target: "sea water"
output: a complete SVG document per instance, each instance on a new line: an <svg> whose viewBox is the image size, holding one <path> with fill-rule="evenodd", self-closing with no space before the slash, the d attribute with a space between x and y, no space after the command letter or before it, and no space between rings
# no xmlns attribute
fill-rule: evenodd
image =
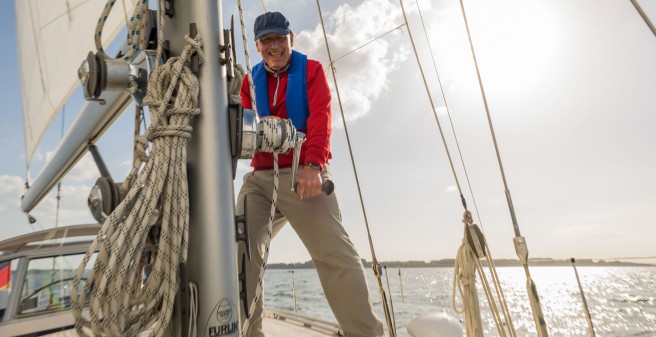
<svg viewBox="0 0 656 337"><path fill-rule="evenodd" d="M577 267L596 334L600 337L622 337L629 336L656 337L656 267ZM384 274L382 280L386 293L391 294L398 336L408 337L407 324L414 318L424 313L434 311L453 314L462 321L463 316L454 312L452 308L453 280L453 268L402 268L400 278L398 268L388 268L390 291ZM573 267L531 267L531 275L537 287L550 337L590 336ZM497 267L499 277L518 336L537 336L527 294L525 273L522 267ZM296 269L293 274L295 280L296 306L298 313L331 321L336 321L327 303L315 269ZM265 282L265 306L294 311L294 302L292 294L292 274L290 270L271 269L266 271ZM479 282L477 281L485 336L499 336L492 315ZM367 270L370 299L379 318L384 318L377 283L371 270ZM401 282L403 286L403 297L401 291Z"/></svg>

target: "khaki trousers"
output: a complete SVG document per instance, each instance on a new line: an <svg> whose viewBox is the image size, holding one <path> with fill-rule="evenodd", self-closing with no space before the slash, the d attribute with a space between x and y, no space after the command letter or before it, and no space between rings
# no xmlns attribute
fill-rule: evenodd
<svg viewBox="0 0 656 337"><path fill-rule="evenodd" d="M323 194L313 198L300 199L290 190L291 178L291 168L280 169L277 208L272 233L274 237L288 221L307 249L315 265L328 302L346 337L375 337L383 335L383 325L373 314L363 267L361 260L342 225L341 215L335 193L329 196ZM250 305L255 293L267 237L267 226L270 213L273 187L273 170L261 170L245 174L238 198L236 214L244 214L244 199L247 199L247 222L252 257L246 268L248 301ZM263 295L257 303L251 322L248 337L262 337ZM244 245L240 243L238 256L240 260L244 249ZM325 180L330 175L327 166L323 174ZM242 320L246 317L240 304Z"/></svg>

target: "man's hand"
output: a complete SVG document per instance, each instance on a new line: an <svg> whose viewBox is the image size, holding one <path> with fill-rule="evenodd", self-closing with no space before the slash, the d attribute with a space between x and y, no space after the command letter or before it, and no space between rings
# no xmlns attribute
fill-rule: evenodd
<svg viewBox="0 0 656 337"><path fill-rule="evenodd" d="M319 196L322 192L322 183L321 172L308 166L304 166L297 179L296 193L298 197L302 199L305 198Z"/></svg>

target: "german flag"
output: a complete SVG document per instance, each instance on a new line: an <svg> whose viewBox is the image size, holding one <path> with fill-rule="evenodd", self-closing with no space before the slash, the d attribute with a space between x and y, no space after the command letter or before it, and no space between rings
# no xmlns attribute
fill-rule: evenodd
<svg viewBox="0 0 656 337"><path fill-rule="evenodd" d="M6 261L4 262L0 262L0 290L5 289L9 289L11 286L11 266L10 261Z"/></svg>

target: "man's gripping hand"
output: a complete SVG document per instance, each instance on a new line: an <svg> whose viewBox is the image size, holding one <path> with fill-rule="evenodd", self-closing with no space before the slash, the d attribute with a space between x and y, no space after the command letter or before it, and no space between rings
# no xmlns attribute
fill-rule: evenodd
<svg viewBox="0 0 656 337"><path fill-rule="evenodd" d="M321 171L310 167L311 166L304 166L297 179L296 192L297 196L302 199L317 196L322 193L322 184Z"/></svg>

